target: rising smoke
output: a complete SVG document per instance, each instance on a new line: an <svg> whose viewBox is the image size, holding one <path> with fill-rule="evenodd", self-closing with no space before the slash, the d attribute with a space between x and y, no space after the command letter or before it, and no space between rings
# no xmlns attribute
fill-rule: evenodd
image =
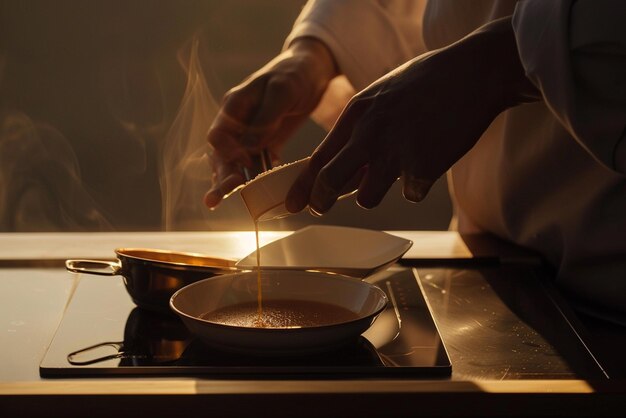
<svg viewBox="0 0 626 418"><path fill-rule="evenodd" d="M187 73L187 85L177 115L165 137L162 152L161 187L163 224L166 230L206 228L210 212L200 203L211 182L211 172L206 154L208 150L206 135L212 121L218 113L218 107L207 85L199 59L199 37L194 37L179 53L179 61Z"/></svg>
<svg viewBox="0 0 626 418"><path fill-rule="evenodd" d="M17 112L5 112L0 118L0 207L0 231L46 231L111 230L112 227L99 210L96 204L83 187L79 164L69 142L55 129L48 125L33 122L27 115Z"/></svg>
<svg viewBox="0 0 626 418"><path fill-rule="evenodd" d="M116 93L124 88L114 84L125 84L128 77L123 70L108 75L104 97L113 124L117 125L119 142L124 138L124 147L116 152L115 165L109 164L109 169L101 173L100 185L123 172L129 177L145 175L151 163L157 167L154 176L160 190L161 207L151 208L161 212L161 224L148 229L180 230L207 229L211 215L202 203L202 197L210 185L210 170L206 156L207 147L206 134L217 111L217 105L206 82L199 58L200 39L196 35L179 49L177 59L186 76L186 86L177 111L168 128L164 115L154 123L136 123L126 114L140 114L141 110L123 109L129 107L128 100L123 93ZM89 187L81 171L80 161L70 140L52 124L35 120L24 112L5 109L0 112L0 231L108 231L120 229L106 206L117 199L115 192L109 193L110 199L103 203L92 195L97 187ZM6 57L0 55L0 81ZM146 189L138 189L134 193L147 195ZM124 184L120 183L117 190L122 196ZM98 149L107 145L93 144Z"/></svg>

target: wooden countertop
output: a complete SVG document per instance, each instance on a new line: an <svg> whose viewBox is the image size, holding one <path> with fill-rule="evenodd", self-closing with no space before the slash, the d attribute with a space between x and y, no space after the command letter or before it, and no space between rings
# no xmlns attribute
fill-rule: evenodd
<svg viewBox="0 0 626 418"><path fill-rule="evenodd" d="M255 236L253 231L216 231L214 232L141 232L121 233L117 232L107 233L0 233L0 262L0 266L23 265L30 260L44 264L46 260L64 260L70 258L115 258L114 249L120 247L136 247L153 248L201 253L217 257L239 259L255 250ZM406 254L406 258L463 259L470 258L474 256L463 239L456 232L442 231L387 231L391 234L412 240L413 245ZM260 245L264 245L289 235L292 231L260 231Z"/></svg>

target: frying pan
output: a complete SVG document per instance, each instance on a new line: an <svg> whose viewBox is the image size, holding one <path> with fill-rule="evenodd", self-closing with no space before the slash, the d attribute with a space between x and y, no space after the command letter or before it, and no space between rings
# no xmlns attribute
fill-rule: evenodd
<svg viewBox="0 0 626 418"><path fill-rule="evenodd" d="M109 276L123 275L124 284L134 303L140 307L159 312L170 313L169 302L172 295L177 291L187 285L212 276L239 271L235 266L235 260L207 257L199 254L140 248L119 248L115 250L117 261L80 260L66 260L66 269L72 272Z"/></svg>
<svg viewBox="0 0 626 418"><path fill-rule="evenodd" d="M264 356L310 354L332 350L357 341L360 335L370 327L388 303L385 293L375 285L356 279L334 274L309 271L262 270L261 285L263 301L288 300L298 302L315 302L334 305L353 311L354 319L315 325L275 328L263 328L234 325L203 319L207 313L230 306L257 301L257 271L252 271L216 276L193 283L176 292L170 300L171 309L179 316L191 332L201 339L205 344L215 348L249 355Z"/></svg>

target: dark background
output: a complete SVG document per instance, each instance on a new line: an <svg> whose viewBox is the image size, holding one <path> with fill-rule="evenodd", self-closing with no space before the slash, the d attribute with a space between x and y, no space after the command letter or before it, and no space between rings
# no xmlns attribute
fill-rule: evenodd
<svg viewBox="0 0 626 418"><path fill-rule="evenodd" d="M252 224L238 195L233 195L212 213L202 207L203 180L191 181L176 186L188 190L193 207L169 224L164 223L161 185L163 140L179 111L188 76L177 57L194 37L200 41L198 52L203 74L213 99L218 102L224 93L279 52L283 42L304 2L291 0L219 0L107 1L100 0L20 1L0 0L0 199L0 231L221 230L252 229ZM447 229L451 211L445 179L441 179L422 204L410 204L401 197L400 185L396 183L380 207L367 211L357 208L352 197L339 202L333 210L322 218L315 218L306 213L267 223L265 229L296 229L311 223L335 224L388 230L415 229ZM285 149L284 162L307 156L326 133L314 123L308 122ZM209 124L214 114L209 112L206 117Z"/></svg>

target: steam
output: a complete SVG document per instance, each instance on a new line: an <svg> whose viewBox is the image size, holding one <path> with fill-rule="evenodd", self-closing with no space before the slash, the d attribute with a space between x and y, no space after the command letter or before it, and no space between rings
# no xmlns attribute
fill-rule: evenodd
<svg viewBox="0 0 626 418"><path fill-rule="evenodd" d="M80 125L71 140L52 124L36 120L23 111L13 110L12 103L0 104L0 231L108 231L130 227L123 217L142 216L140 210L160 211L160 217L155 213L154 225L143 225L151 229L178 230L206 230L211 223L223 223L225 219L214 212L209 212L202 203L202 197L210 187L211 173L206 154L208 148L206 133L219 108L209 89L199 60L200 38L196 36L184 44L177 52L177 58L187 78L185 90L174 117L165 113L166 94L149 62L142 60L129 62L113 59L108 61L100 74L102 100L109 113L99 115L107 130L95 133L79 131L87 124ZM85 182L79 165L90 163L79 160L71 142L79 140L94 140L107 141L93 145L101 157L96 163L104 165L101 173L83 169L93 183ZM125 178L141 179L143 186L153 182L154 189L127 185ZM0 52L0 82L7 62L7 57ZM124 213L123 204L134 209L133 215ZM234 218L229 210L225 220ZM157 205L145 204L153 199ZM86 112L99 110L88 108Z"/></svg>
<svg viewBox="0 0 626 418"><path fill-rule="evenodd" d="M23 113L10 112L0 115L0 231L60 231L91 230L112 230L111 226L99 210L93 200L82 186L80 170L76 157L69 143L60 132L46 124L36 123Z"/></svg>
<svg viewBox="0 0 626 418"><path fill-rule="evenodd" d="M218 111L218 106L207 85L199 59L199 39L195 36L179 53L178 57L187 74L187 85L177 115L164 139L162 153L161 188L163 225L166 230L179 229L205 229L209 213L202 203L202 196L208 189L212 178L206 153L208 149L206 135L211 123Z"/></svg>

